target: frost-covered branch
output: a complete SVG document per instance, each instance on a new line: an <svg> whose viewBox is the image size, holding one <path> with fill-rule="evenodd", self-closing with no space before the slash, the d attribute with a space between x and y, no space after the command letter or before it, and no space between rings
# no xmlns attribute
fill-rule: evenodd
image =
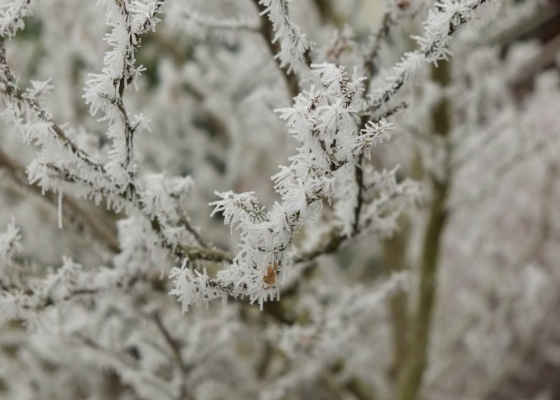
<svg viewBox="0 0 560 400"><path fill-rule="evenodd" d="M139 128L148 128L147 121L142 115L135 116L134 121L130 119L124 105L123 98L125 89L132 85L140 75L144 68L136 65L135 53L140 45L140 36L153 28L158 21L156 15L163 4L163 0L152 1L146 4L137 0L130 3L125 0L106 0L101 3L105 5L107 12L107 23L112 29L105 39L112 48L106 55L104 61L105 67L101 74L91 74L89 79L86 83L84 98L89 105L91 114L95 115L101 110L105 114L99 121L108 121L107 137L113 141L113 146L109 154L109 163L105 166L106 170L123 190L130 191L134 184L134 176L136 172L136 167L134 163L134 135ZM130 199L133 193L127 193Z"/></svg>
<svg viewBox="0 0 560 400"><path fill-rule="evenodd" d="M300 31L300 27L293 22L289 14L290 6L288 0L253 0L258 2L258 6L260 13L268 19L272 25L272 29L274 33L271 42L274 43L278 41L280 45L280 52L274 55L280 60L280 67L285 68L288 74L293 71L305 78L310 68L309 54L311 46L307 40L305 34ZM266 33L267 39L270 39L268 33Z"/></svg>
<svg viewBox="0 0 560 400"><path fill-rule="evenodd" d="M12 38L18 29L23 29L25 25L22 19L31 15L30 5L32 0L16 0L2 5L0 12L0 36L3 38L7 37Z"/></svg>
<svg viewBox="0 0 560 400"><path fill-rule="evenodd" d="M64 215L68 217L74 227L79 231L85 230L101 243L114 253L119 252L119 244L117 238L110 228L106 226L93 215L81 206L70 196L65 196L65 206L63 210ZM0 169L6 170L16 183L26 190L30 190L36 195L40 197L46 197L53 206L58 207L58 200L54 194L44 193L40 187L36 185L29 185L25 172L25 168L14 159L13 159L0 148Z"/></svg>
<svg viewBox="0 0 560 400"><path fill-rule="evenodd" d="M401 60L393 69L390 76L384 79L382 85L374 90L371 96L370 111L375 112L389 102L406 81L415 76L420 69L427 64L436 63L441 60L447 60L450 54L449 45L452 35L466 22L476 17L476 13L485 3L496 4L495 0L465 0L459 1L445 0L435 4L424 23L424 35L415 38L420 48L415 51L406 53Z"/></svg>
<svg viewBox="0 0 560 400"><path fill-rule="evenodd" d="M391 126L383 120L376 124L372 122L362 131L358 133L357 115L363 79L356 77L349 79L343 69L329 64L313 65L313 72L320 80L323 87L319 90L313 89L298 96L293 107L278 110L282 119L286 120L290 132L299 143L298 153L290 158L290 167L281 167L281 172L274 176L275 188L282 198L282 203L276 203L271 211L266 212L252 193L236 194L232 192L217 193L223 200L212 203L215 207L213 214L218 212L223 214L225 223L241 232L241 250L227 269L219 271L217 281L221 287L229 287L233 296L249 296L251 302L257 301L261 307L266 299L279 295L279 286L287 267L292 263L291 250L294 235L305 224L316 217L321 209L323 200L330 201L334 194L338 169L350 164L373 144L383 140ZM196 279L200 286L209 290L208 298L201 297L196 303L225 295L210 287L205 275L187 277L184 267L181 281L175 281L176 287L172 293L182 298L184 308L188 306L184 301L192 290L189 282Z"/></svg>
<svg viewBox="0 0 560 400"><path fill-rule="evenodd" d="M95 158L91 157L79 148L53 119L49 113L42 108L40 102L49 92L52 88L49 82L32 82L33 88L24 92L18 87L16 79L9 66L6 57L6 49L4 43L4 38L0 38L0 91L5 99L7 108L2 115L4 119L18 127L25 142L37 146L43 150L34 165L52 163L59 165L63 162L77 166L77 169L96 176L97 183L102 187L113 186L111 179L105 175L103 166ZM65 156L62 161L59 152L56 157L48 151L56 148L64 150ZM28 173L32 181L39 180L40 176L35 175L32 167Z"/></svg>
<svg viewBox="0 0 560 400"><path fill-rule="evenodd" d="M529 44L512 38L536 31L516 11L529 9L529 1L505 0L492 23L485 15L498 0L390 0L372 31L357 20L374 20L361 1L217 0L102 0L98 2L5 0L0 7L0 95L3 107L0 190L0 245L0 397L70 400L76 397L107 399L215 400L336 398L418 400L447 400L472 392L489 378L507 376L495 393L514 393L514 377L534 374L508 356L533 340L530 358L552 367L560 324L542 324L543 310L556 303L560 276L557 266L559 226L554 155L559 152L558 76L552 53L558 41L540 37ZM526 398L550 395L548 377L536 377L527 388ZM545 69L519 91L516 83L533 64ZM64 231L55 229L53 206L57 206ZM116 232L96 232L96 225L116 227ZM420 37L409 39L426 16ZM97 242L111 244L111 253L99 248ZM458 30L480 18L480 26ZM476 207L461 207L474 198Z"/></svg>
<svg viewBox="0 0 560 400"><path fill-rule="evenodd" d="M292 97L295 97L300 92L299 79L308 78L310 74L311 56L311 45L306 38L305 34L300 31L300 27L295 24L291 19L289 13L290 8L289 0L253 0L257 7L262 18L261 25L261 31L264 38L280 68L285 76L288 88Z"/></svg>
<svg viewBox="0 0 560 400"><path fill-rule="evenodd" d="M371 37L369 47L365 53L364 58L365 69L367 74L368 79L366 84L365 93L369 92L372 81L375 71L378 66L376 65L382 42L388 36L392 21L390 12L385 12L385 13L379 27Z"/></svg>
<svg viewBox="0 0 560 400"><path fill-rule="evenodd" d="M108 156L114 160L105 167L77 146L68 133L63 130L41 106L41 101L52 88L48 82L36 82L33 88L22 93L7 62L4 44L0 41L0 58L2 91L9 107L3 117L19 128L25 141L33 144L42 150L27 171L31 182L38 182L42 189L55 191L68 190L81 197L93 197L98 203L103 196L118 209L129 207L139 210L143 218L147 218L163 246L181 258L188 256L191 260L227 260L232 258L225 253L205 247L198 247L179 243L178 239L185 240L183 231L188 231L196 237L196 233L184 215L177 215L176 201L184 195L190 188L189 177L182 184L180 179L171 180L167 183L161 178L154 180L139 194L133 184L133 176L129 175L123 182L111 171L111 167L132 172L133 135L138 127L145 121L138 117L133 125L129 120L122 99L124 88L133 82L139 70L134 65L134 52L139 45L140 35L153 27L155 16L164 2L157 1L147 4L135 3L129 7L127 2L106 3L110 13L117 13L108 21L114 27L110 41L115 49L107 54L105 61L108 66L102 75L97 75L93 80L112 85L114 97L108 97L98 92L89 92L85 97L98 101L97 106L106 110L110 123L108 135L122 145L123 154L115 158L115 146ZM156 213L149 197L157 196L159 203ZM121 72L112 77L111 68ZM65 150L66 156L61 158L59 149ZM122 46L126 50L122 54L117 50ZM156 190L155 194L149 194L150 190Z"/></svg>

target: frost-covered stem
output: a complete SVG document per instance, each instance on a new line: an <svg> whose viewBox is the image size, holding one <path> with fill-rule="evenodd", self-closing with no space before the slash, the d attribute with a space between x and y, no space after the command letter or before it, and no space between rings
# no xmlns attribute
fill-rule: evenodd
<svg viewBox="0 0 560 400"><path fill-rule="evenodd" d="M209 246L199 233L198 230L193 227L189 219L185 216L184 216L179 219L178 224L184 226L187 231L192 235L195 240L201 247L205 248L209 248Z"/></svg>
<svg viewBox="0 0 560 400"><path fill-rule="evenodd" d="M410 330L411 334L408 339L407 352L399 379L396 400L417 400L421 388L423 376L427 366L433 315L437 298L437 279L439 264L441 238L447 219L447 213L446 204L450 181L447 170L443 179L432 178L432 184L433 192L431 202L430 214L423 243L418 292L417 309L410 322ZM439 135L447 136L451 129L451 114L449 100L444 97L433 113L432 117L434 133ZM434 80L444 87L448 84L450 79L449 62L444 61L437 67L432 67L432 75ZM449 169L449 156L444 168Z"/></svg>
<svg viewBox="0 0 560 400"><path fill-rule="evenodd" d="M386 119L403 111L407 109L409 104L403 101L399 105L395 106L384 112L377 118L372 122L377 123L382 119Z"/></svg>
<svg viewBox="0 0 560 400"><path fill-rule="evenodd" d="M332 254L337 251L342 244L349 238L344 235L341 235L338 229L334 229L328 236L328 240L322 241L320 245L316 248L308 252L299 255L294 258L294 263L310 262L314 260L318 257L322 255Z"/></svg>
<svg viewBox="0 0 560 400"><path fill-rule="evenodd" d="M198 260L211 261L231 261L234 256L218 249L213 249L205 247L196 247L179 244L175 246L166 239L160 222L157 216L151 216L145 213L143 202L140 200L135 187L131 186L127 192L119 192L117 196L128 202L128 205L133 207L144 217L149 220L153 230L161 241L161 244L174 255L180 259L187 258L192 261ZM89 181L74 174L66 169L60 168L52 164L45 165L51 172L53 176L65 182L89 187L91 190L96 191L107 197L115 194L105 189L97 187L94 183ZM130 200L135 198L135 202Z"/></svg>
<svg viewBox="0 0 560 400"><path fill-rule="evenodd" d="M261 21L260 32L270 51L271 55L274 59L285 81L286 85L291 97L297 96L301 91L297 75L294 72L288 73L285 67L282 67L282 61L277 56L281 51L281 45L275 34L273 24L266 14L268 8L258 0L253 0L261 17Z"/></svg>
<svg viewBox="0 0 560 400"><path fill-rule="evenodd" d="M366 75L365 88L363 95L367 97L375 70L375 65L381 42L388 33L389 29L390 17L389 13L385 13L381 26L375 35L373 39L372 47L366 55L365 60L365 71ZM359 221L363 203L363 166L364 154L360 154L356 163L354 174L358 189L356 206L354 210L354 217L352 229L352 235L356 235L359 230ZM369 119L367 115L361 117L360 126L360 131L364 129Z"/></svg>
<svg viewBox="0 0 560 400"><path fill-rule="evenodd" d="M161 8L165 2L165 0L156 0L152 8L149 12L144 21L138 28L136 34L137 40L142 35L153 29L156 21L155 16L159 13ZM139 46L139 42L139 41L137 41L138 44L135 46Z"/></svg>
<svg viewBox="0 0 560 400"><path fill-rule="evenodd" d="M356 197L356 206L354 209L354 213L351 237L356 236L360 230L360 216L364 205L363 194L365 189L364 184L364 173L363 169L364 165L364 152L358 156L354 170L354 175L358 189ZM362 115L360 123L360 133L364 130L369 122L376 124L385 119L407 108L407 103L403 102L397 106L390 109L377 118L370 120L368 114Z"/></svg>
<svg viewBox="0 0 560 400"><path fill-rule="evenodd" d="M133 18L128 7L128 2L125 0L115 0L116 4L121 10L128 33L128 44L123 55L123 73L115 83L118 88L118 96L115 100L115 104L123 119L125 131L126 155L122 165L123 169L127 171L131 180L133 179L134 169L133 161L134 157L134 145L133 140L136 127L133 127L129 120L126 110L124 106L123 97L125 88L133 82L136 72L134 68L135 54L140 45L141 41L140 36L153 28L155 17L165 1L161 0L156 1L152 9L135 31L133 28Z"/></svg>
<svg viewBox="0 0 560 400"><path fill-rule="evenodd" d="M83 230L90 232L97 240L108 248L111 252L115 253L119 252L119 241L115 234L94 216L82 208L70 195L66 195L64 200L65 206L62 210L79 232ZM42 198L46 198L50 203L56 207L56 196L51 192L43 194L41 188L35 185L29 185L25 172L25 168L15 160L10 157L0 148L0 168L6 169L17 183L24 188L30 190L36 195Z"/></svg>
<svg viewBox="0 0 560 400"><path fill-rule="evenodd" d="M92 288L88 287L83 287L71 290L62 297L57 299L49 295L45 297L41 292L40 287L30 286L21 286L11 285L8 287L4 285L0 282L0 288L5 291L12 293L19 293L25 298L30 299L34 297L37 298L29 303L33 303L33 309L36 311L60 302L64 302L83 296L88 296L97 295L102 292L106 292L107 288L102 288L96 287ZM154 290L158 290L159 279L155 282L150 280L144 276L137 275L133 275L123 282L119 282L116 287L121 290L125 290L129 289L139 282L149 282Z"/></svg>
<svg viewBox="0 0 560 400"><path fill-rule="evenodd" d="M294 262L290 250L295 233L311 219L316 218L325 200L330 201L334 195L337 173L343 166L353 164L360 154L389 136L388 130L393 129L392 125L383 120L376 124L372 122L359 132L356 122L358 96L362 91L362 79L356 75L350 81L343 68L325 63L312 66L313 72L320 80L323 90L312 89L297 96L293 107L276 110L287 123L290 133L300 144L297 155L290 157L290 167L280 166L281 171L272 177L276 184L275 188L282 198L282 202L275 203L271 211L265 212L252 192L237 194L231 192L215 193L223 199L209 204L215 206L213 213L220 212L224 215L224 223L241 231L242 249L230 267L218 273L218 278L234 287L239 295L249 295L252 302L258 300L261 307L266 299L279 295L280 283L277 278L278 274L282 277L287 267ZM352 233L352 214L345 218L345 236ZM184 280L180 280L176 293L184 297Z"/></svg>
<svg viewBox="0 0 560 400"><path fill-rule="evenodd" d="M200 260L204 261L227 262L232 262L234 258L234 255L219 249L216 249L200 247L181 245L179 245L179 254L183 257L187 257L190 261Z"/></svg>
<svg viewBox="0 0 560 400"><path fill-rule="evenodd" d="M150 218L151 226L154 232L156 232L162 241L163 246L169 250L174 255L180 259L188 258L190 261L201 260L205 261L230 262L233 260L234 256L224 251L217 249L213 249L205 247L196 247L179 244L174 246L166 240L163 234L161 223L157 217Z"/></svg>
<svg viewBox="0 0 560 400"><path fill-rule="evenodd" d="M365 59L365 71L366 77L363 95L367 97L371 84L373 75L374 76L378 53L383 39L388 35L390 27L390 13L386 12L383 18L381 25L372 39L372 45L366 54ZM356 163L354 174L358 189L356 206L354 210L354 217L352 229L352 234L355 235L359 232L359 221L363 203L363 166L364 154L360 154ZM386 113L375 122L392 115L401 110L400 105ZM361 117L360 126L360 131L364 129L369 120L368 114Z"/></svg>
<svg viewBox="0 0 560 400"><path fill-rule="evenodd" d="M129 120L123 101L124 90L134 80L134 54L139 44L139 34L132 33L132 17L128 9L128 4L126 0L114 0L121 10L128 33L128 44L123 55L123 72L115 84L118 89L118 96L114 100L114 104L119 111L123 120L126 151L126 155L121 165L128 175L131 183L134 178L133 164L134 154L133 140L134 130Z"/></svg>
<svg viewBox="0 0 560 400"><path fill-rule="evenodd" d="M211 261L231 261L234 256L221 250L204 247L198 247L179 244L175 246L166 239L160 222L157 216L151 216L146 214L143 203L139 198L135 187L131 186L128 191L119 193L118 196L124 200L128 201L129 206L133 207L144 217L149 220L153 231L161 241L162 246L172 254L180 259L187 258L192 261L198 260ZM94 183L78 176L65 169L63 169L51 164L45 165L52 172L53 176L65 182L88 187L106 196L110 196L115 194L101 188L96 187ZM131 202L130 199L137 199Z"/></svg>
<svg viewBox="0 0 560 400"><path fill-rule="evenodd" d="M445 46L447 40L464 24L470 19L465 14L451 14L446 22L448 26L447 31L440 34L426 36L420 49L407 54L403 61L411 60L414 56L420 60L430 60L429 61L441 59L445 61L446 57L440 54ZM390 79L391 84L384 90L373 98L370 107L372 112L376 111L389 102L411 76L413 71L409 68L400 68L396 75ZM471 13L475 11L482 5L492 0L471 0L468 9ZM444 10L440 9L442 3L436 3L436 8L433 15L444 14ZM442 23L438 20L437 23Z"/></svg>
<svg viewBox="0 0 560 400"><path fill-rule="evenodd" d="M132 123L125 108L123 96L125 89L134 83L144 68L136 65L135 53L140 46L142 34L152 29L158 21L156 15L163 4L163 0L157 0L150 3L136 2L131 2L127 0L104 0L107 11L107 24L112 27L111 32L104 38L111 45L111 50L106 52L104 60L105 67L100 74L90 74L90 78L86 83L86 90L83 96L90 107L90 112L93 116L101 109L105 115L100 120L108 121L107 135L113 142L112 148L109 152L109 162L105 169L110 173L119 184L120 190L127 193L127 199L134 201L133 190L135 183L136 166L134 162L134 138L137 128L145 125L140 115L137 123Z"/></svg>
<svg viewBox="0 0 560 400"><path fill-rule="evenodd" d="M10 37L14 36L17 29L23 28L23 18L31 14L29 7L32 0L21 0L19 4L11 4L7 10L3 11L2 16L5 22L4 24L0 25L0 35L3 39L5 36Z"/></svg>
<svg viewBox="0 0 560 400"><path fill-rule="evenodd" d="M45 110L41 108L38 102L28 97L24 97L16 83L16 79L9 66L6 57L6 50L4 41L4 37L0 37L0 81L3 85L0 92L5 95L10 102L15 105L24 105L33 111L38 119L47 124L49 128L48 131L58 142L63 148L69 151L88 168L104 177L111 183L111 179L106 176L103 166L92 159L84 152L77 147L68 137L62 129L51 117Z"/></svg>
<svg viewBox="0 0 560 400"><path fill-rule="evenodd" d="M360 220L360 216L362 211L363 203L364 181L363 169L364 159L364 153L361 153L357 158L356 163L354 169L354 175L356 183L358 190L356 196L356 205L354 209L354 214L352 226L352 232L351 236L357 235L359 231ZM360 132L364 129L369 121L369 115L362 115L360 122Z"/></svg>

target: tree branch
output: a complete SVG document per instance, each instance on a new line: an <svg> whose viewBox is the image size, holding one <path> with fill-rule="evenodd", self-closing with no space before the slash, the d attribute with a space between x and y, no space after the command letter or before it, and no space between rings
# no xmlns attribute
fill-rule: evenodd
<svg viewBox="0 0 560 400"><path fill-rule="evenodd" d="M118 239L113 231L106 226L97 218L81 207L77 201L71 196L67 195L65 198L65 205L63 211L78 232L87 231L98 241L114 253L120 252ZM17 184L25 189L30 191L36 196L46 200L54 207L58 207L58 200L56 195L52 192L48 192L43 195L41 188L35 185L30 185L27 179L24 167L15 160L10 157L0 148L0 167L6 170Z"/></svg>
<svg viewBox="0 0 560 400"><path fill-rule="evenodd" d="M258 11L261 16L261 24L260 31L269 49L271 54L284 78L286 86L291 97L296 97L301 91L297 75L293 70L289 73L285 67L282 67L282 62L278 56L282 49L280 42L276 36L274 29L273 23L267 15L267 7L264 6L260 0L253 0L253 2L257 8ZM309 50L305 53L307 65L311 65Z"/></svg>
<svg viewBox="0 0 560 400"><path fill-rule="evenodd" d="M399 378L396 400L417 400L421 388L423 376L427 366L433 315L437 298L437 277L440 264L440 253L441 239L447 220L446 202L449 188L449 152L448 150L446 164L446 174L443 181L438 181L436 177L432 177L433 194L430 212L430 216L426 230L422 251L417 309L412 320L411 333L407 347L407 352ZM445 97L433 112L432 120L435 134L446 137L451 130L451 113L449 100ZM444 87L449 83L450 78L449 63L445 61L437 67L432 67L432 75L434 80Z"/></svg>

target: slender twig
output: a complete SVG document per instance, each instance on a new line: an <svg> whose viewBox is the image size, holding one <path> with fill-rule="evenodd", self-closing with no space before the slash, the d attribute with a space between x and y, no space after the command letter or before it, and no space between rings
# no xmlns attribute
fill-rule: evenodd
<svg viewBox="0 0 560 400"><path fill-rule="evenodd" d="M275 36L273 25L271 21L266 14L266 7L258 0L252 0L261 15L261 24L260 31L270 51L271 55L274 59L285 81L289 93L291 97L296 97L301 91L298 78L295 72L288 73L287 70L281 67L281 61L277 56L281 50L281 45L279 40ZM311 65L311 61L309 58L309 51L306 55L308 60L308 65Z"/></svg>
<svg viewBox="0 0 560 400"><path fill-rule="evenodd" d="M0 75L0 80L3 85L0 89L0 92L8 97L10 101L16 104L22 104L30 108L40 120L47 124L49 128L48 132L57 140L61 147L68 150L87 168L92 170L105 178L109 184L114 185L112 178L105 173L103 166L83 151L67 136L63 130L51 117L45 110L41 108L38 102L28 97L24 97L22 92L17 85L16 80L7 62L4 38L0 36L0 69L3 74Z"/></svg>
<svg viewBox="0 0 560 400"><path fill-rule="evenodd" d="M20 28L19 24L20 20L29 15L29 6L32 0L26 0L18 4L14 2L14 4L9 6L12 10L9 10L11 17L10 21L5 25L0 27L0 35L3 41L5 36L12 37L17 29Z"/></svg>
<svg viewBox="0 0 560 400"><path fill-rule="evenodd" d="M366 80L365 89L362 96L367 96L375 71L379 51L382 41L389 33L391 21L389 13L385 13L381 25L372 39L371 43L371 47L366 53L364 62L365 68L365 76ZM352 227L353 236L358 233L360 221L360 216L363 205L363 191L364 193L363 180L364 155L362 152L359 156L354 169L354 174L358 192L356 196L356 205L354 209L354 215ZM370 120L371 113L365 113L360 120L359 132L363 131ZM378 122L383 118L389 117L400 110L400 105L385 113L385 115L378 116L373 122Z"/></svg>
<svg viewBox="0 0 560 400"><path fill-rule="evenodd" d="M390 13L386 12L383 17L381 24L371 40L371 48L367 51L364 62L367 81L364 93L367 95L369 91L371 86L372 78L374 76L376 69L377 60L382 41L387 37L390 31L391 22Z"/></svg>
<svg viewBox="0 0 560 400"><path fill-rule="evenodd" d="M364 155L362 152L358 157L358 159L354 168L354 174L356 183L358 190L356 197L357 202L354 210L354 214L352 228L352 234L353 236L357 234L359 230L360 221L360 217L364 201L364 195L363 197L364 188L363 165Z"/></svg>
<svg viewBox="0 0 560 400"><path fill-rule="evenodd" d="M24 104L32 109L40 119L48 124L51 129L49 130L63 147L68 149L86 166L92 169L108 183L110 189L101 188L81 177L61 167L51 164L46 165L54 175L63 181L71 184L84 185L92 190L107 196L115 195L127 200L128 204L136 208L143 216L151 221L151 226L161 239L163 245L176 256L182 259L186 257L192 260L221 261L233 261L233 256L223 251L182 245L174 246L164 237L162 227L157 217L149 217L145 212L134 185L130 185L125 192L119 187L105 170L103 166L95 161L85 152L77 147L63 130L37 102L23 96L16 84L16 80L7 63L4 42L3 38L0 38L0 68L3 73L3 86L0 91L9 97L10 101ZM122 103L120 109L126 117L126 112ZM123 86L126 79L123 76L119 88Z"/></svg>
<svg viewBox="0 0 560 400"><path fill-rule="evenodd" d="M118 239L112 230L105 226L99 219L92 215L86 209L82 208L72 196L67 195L65 198L65 206L63 209L64 214L68 217L73 226L79 231L85 230L90 232L93 237L109 249L113 253L119 252L119 243ZM46 193L43 195L41 188L35 185L30 185L27 180L24 167L15 160L10 157L0 148L0 167L8 171L14 181L21 187L32 192L33 194L47 200L52 206L58 207L56 196L52 193Z"/></svg>
<svg viewBox="0 0 560 400"><path fill-rule="evenodd" d="M173 337L163 322L158 312L154 311L152 316L156 326L173 352L176 364L178 365L181 372L180 392L178 400L185 400L193 398L187 387L187 377L192 368L186 363L182 354L182 346L180 342Z"/></svg>
<svg viewBox="0 0 560 400"><path fill-rule="evenodd" d="M392 79L392 82L390 86L382 92L374 97L371 102L370 109L372 113L380 109L384 105L388 103L401 88L411 75L408 70L402 69L404 70L398 72ZM415 51L421 58L428 59L435 55L439 48L441 38L434 38L433 42L419 50ZM467 22L467 18L458 14L456 17L451 19L449 25L446 35L451 36L463 25ZM471 11L474 11L487 2L489 0L479 0L470 7Z"/></svg>

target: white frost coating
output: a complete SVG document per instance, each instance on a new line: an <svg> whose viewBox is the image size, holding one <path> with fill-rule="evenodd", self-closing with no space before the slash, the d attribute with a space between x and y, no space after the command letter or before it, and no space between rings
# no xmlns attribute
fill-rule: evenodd
<svg viewBox="0 0 560 400"><path fill-rule="evenodd" d="M218 272L218 280L221 286L229 288L233 296L249 295L251 302L257 301L262 309L265 299L279 296L279 283L291 261L290 253L294 234L309 221L315 219L322 207L323 200L330 201L334 194L338 170L346 164L353 164L355 158L369 148L391 125L384 121L366 128L362 135L358 135L356 120L363 78L356 77L348 78L343 68L330 64L312 65L314 74L318 77L323 87L296 96L294 107L276 110L286 122L290 133L299 143L298 153L290 158L291 164L287 167L281 165L281 171L273 177L275 188L283 201L274 205L271 211L266 212L252 193L235 194L231 192L217 193L223 200L211 203L215 208L212 214L223 212L225 223L241 232L241 249L230 266L226 269Z"/></svg>
<svg viewBox="0 0 560 400"><path fill-rule="evenodd" d="M304 77L309 74L309 68L307 60L307 52L310 51L310 44L301 30L291 19L289 15L290 5L291 0L258 0L266 8L263 12L271 21L275 34L273 42L280 41L281 52L275 56L281 60L281 67L286 67L289 74L292 70Z"/></svg>
<svg viewBox="0 0 560 400"><path fill-rule="evenodd" d="M28 31L11 42L7 34L0 69L1 110L11 127L2 131L0 162L0 223L15 214L19 229L12 223L0 239L0 390L7 398L72 400L78 392L83 398L232 400L348 397L355 388L364 389L367 398L391 398L395 391L394 344L400 333L414 331L415 318L400 332L396 316L414 314L420 297L389 270L403 268L416 288L432 209L434 193L412 178L426 182L449 178L445 225L438 248L437 304L421 396L433 400L489 397L478 390L494 385L512 351L531 346L531 361L550 362L554 354L557 325L549 316L558 306L558 178L554 173L560 140L558 110L560 88L556 71L540 72L528 89L519 81L547 48L537 42L488 47L503 30L501 18L483 27L485 32L462 30L462 7L476 5L473 1L440 2L425 37L443 37L450 32L430 27L457 26L454 39L437 58L453 53L449 84L443 87L425 67L431 51L395 69L391 68L410 44L405 32L425 12L414 4L391 23L371 69L373 101L365 96L361 74L369 53L361 34L335 33L328 15L320 16L310 2L291 3L290 21L297 21L320 50L307 52L314 78L300 81L302 91L291 103L279 70L272 67L271 48L281 49L287 37L278 37L275 47L264 43L260 25L254 1L189 0L196 20L178 16L201 32L197 42L185 37L184 27L172 26L166 9L163 30L144 36L135 63L106 66L101 55L109 49L120 61L140 39L127 34L153 29L156 2L115 0L110 6L126 5L131 16L116 15L116 33L127 36L109 44L100 40L115 27L106 25L104 7L69 0L34 3ZM108 121L98 124L80 101L80 83L90 70L119 79L142 62L148 72L101 88L126 108L116 107L115 142L106 135ZM447 136L433 134L434 113L444 99L453 115ZM392 87L389 81L405 71L415 86ZM42 188L28 190L22 162L31 159L26 175ZM99 118L116 106L99 97ZM507 372L529 378L523 365L510 365ZM505 379L495 393L514 385L517 379ZM124 139L124 152L111 152L108 165L108 152ZM386 94L379 109L374 108L375 95ZM109 201L109 212L90 203ZM107 232L94 230L97 221L107 225ZM231 31L233 40L214 40ZM20 136L39 151L22 146ZM404 299L404 313L393 310ZM65 230L56 230L56 213ZM479 5L473 19L487 11ZM153 132L135 135L150 126ZM6 0L3 5L25 4Z"/></svg>
<svg viewBox="0 0 560 400"><path fill-rule="evenodd" d="M8 225L6 231L0 233L0 271L4 271L4 269L12 260L14 254L23 250L21 242L22 237L19 229L16 227L14 217Z"/></svg>
<svg viewBox="0 0 560 400"><path fill-rule="evenodd" d="M429 11L427 19L423 22L424 34L415 38L420 48L414 51L407 52L393 68L389 76L385 78L381 84L376 87L371 96L371 109L375 111L391 99L404 83L414 78L421 68L430 63L437 64L441 60L447 60L451 54L449 44L453 33L466 22L477 17L480 9L487 5L496 6L500 1L478 0L444 0L436 3Z"/></svg>

